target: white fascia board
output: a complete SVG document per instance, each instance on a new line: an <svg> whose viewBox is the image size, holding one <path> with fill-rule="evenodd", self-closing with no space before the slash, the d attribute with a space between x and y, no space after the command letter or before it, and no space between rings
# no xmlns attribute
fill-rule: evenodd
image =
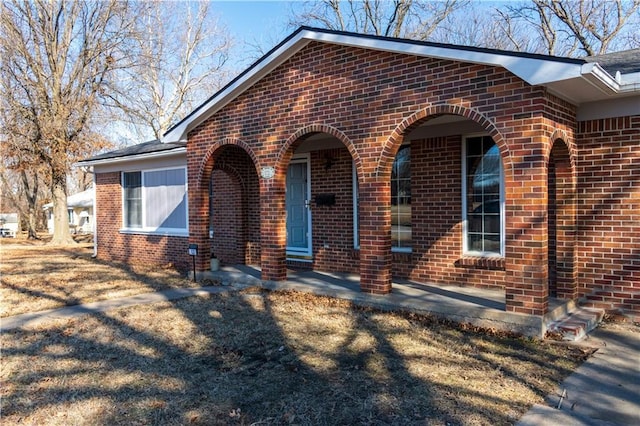
<svg viewBox="0 0 640 426"><path fill-rule="evenodd" d="M181 147L170 150L134 155L94 160L82 161L75 163L72 167L88 167L104 165L108 165L145 160L149 160L165 158L175 156L182 154L186 155L187 151L186 147Z"/></svg>
<svg viewBox="0 0 640 426"><path fill-rule="evenodd" d="M640 115L640 89L635 96L618 97L610 99L583 103L578 107L576 117L578 121L585 121L599 119L621 117Z"/></svg>
<svg viewBox="0 0 640 426"><path fill-rule="evenodd" d="M319 33L313 38L316 40L341 45L379 50L395 53L442 59L501 67L508 70L531 85L541 85L551 81L556 81L580 76L582 64L549 60L531 57L504 55L497 52L466 50L462 47L435 46L387 39L363 38L357 36L331 33Z"/></svg>
<svg viewBox="0 0 640 426"><path fill-rule="evenodd" d="M495 52L427 44L413 43L409 41L369 37L340 33L317 31L310 29L302 29L296 35L273 51L194 112L192 116L187 118L163 136L162 142L186 141L188 133L277 67L287 60L310 42L315 41L345 46L384 51L395 53L465 62L505 68L526 82L531 85L552 85L567 80L584 79L595 85L604 93L615 94L618 87L615 79L608 75L599 65L549 59L542 57L528 57L524 55L508 55Z"/></svg>
<svg viewBox="0 0 640 426"><path fill-rule="evenodd" d="M636 73L632 73L622 74L620 76L620 82L623 86L630 85L636 85L636 86L640 85L640 72L634 72Z"/></svg>

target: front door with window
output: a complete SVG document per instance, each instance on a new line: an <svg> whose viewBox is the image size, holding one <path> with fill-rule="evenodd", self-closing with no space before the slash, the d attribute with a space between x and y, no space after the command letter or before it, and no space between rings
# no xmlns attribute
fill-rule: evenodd
<svg viewBox="0 0 640 426"><path fill-rule="evenodd" d="M286 182L286 204L287 256L311 256L311 249L310 226L308 163L306 159L296 159L289 165Z"/></svg>

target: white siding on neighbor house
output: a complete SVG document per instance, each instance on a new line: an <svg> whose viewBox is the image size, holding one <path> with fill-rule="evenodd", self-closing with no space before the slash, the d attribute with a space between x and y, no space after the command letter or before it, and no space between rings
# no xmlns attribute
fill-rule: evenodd
<svg viewBox="0 0 640 426"><path fill-rule="evenodd" d="M6 236L11 237L15 237L20 230L19 215L16 213L0 213L0 236L4 237Z"/></svg>
<svg viewBox="0 0 640 426"><path fill-rule="evenodd" d="M93 207L95 195L94 188L90 189L68 196L67 201L69 221L70 229L72 233L89 233L93 232L94 213ZM47 227L49 233L54 233L53 206L52 202L44 205L44 209L47 216Z"/></svg>

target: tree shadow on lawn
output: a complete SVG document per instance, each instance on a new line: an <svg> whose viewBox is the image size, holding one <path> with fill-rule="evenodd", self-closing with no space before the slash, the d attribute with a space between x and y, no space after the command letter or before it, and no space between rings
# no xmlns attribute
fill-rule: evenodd
<svg viewBox="0 0 640 426"><path fill-rule="evenodd" d="M440 424L508 424L514 422L510 414L491 408L493 403L510 403L494 396L476 392L477 405L463 402L464 397L475 391L452 385L442 385L416 375L407 362L437 363L444 361L417 353L401 353L393 341L394 331L384 324L385 314L376 311L351 308L346 311L346 321L351 324L329 348L323 344L331 337L331 328L306 327L304 316L315 312L283 312L278 301L283 296L261 291L254 294L231 293L192 298L89 315L62 324L3 333L4 358L11 372L4 374L3 415L8 422L22 420L33 423L142 424ZM424 338L443 351L448 342ZM440 327L426 322L416 327ZM55 414L65 413L58 421ZM463 357L452 362L465 362Z"/></svg>
<svg viewBox="0 0 640 426"><path fill-rule="evenodd" d="M59 248L52 253L59 259L53 260L41 255L42 260L35 265L22 266L23 259L16 257L10 257L4 261L4 269L0 282L3 288L15 293L15 298L10 293L4 298L11 310L2 316L20 314L102 300L170 289L199 286L171 268L157 268L157 270L141 265L131 267L121 263L104 261L92 258L90 252L80 253L73 249ZM24 295L23 299L17 295ZM28 275L32 276L25 281Z"/></svg>

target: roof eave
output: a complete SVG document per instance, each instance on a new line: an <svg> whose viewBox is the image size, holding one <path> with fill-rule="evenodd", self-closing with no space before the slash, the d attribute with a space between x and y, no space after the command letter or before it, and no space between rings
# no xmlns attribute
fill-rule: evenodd
<svg viewBox="0 0 640 426"><path fill-rule="evenodd" d="M301 29L292 36L266 55L253 66L246 71L201 106L188 117L169 130L161 139L163 143L178 142L186 142L188 132L195 128L216 112L222 108L259 80L268 74L313 40L309 37L311 31L307 29Z"/></svg>
<svg viewBox="0 0 640 426"><path fill-rule="evenodd" d="M80 161L72 165L75 167L90 167L100 165L129 162L175 156L179 154L186 154L187 150L186 147L181 147L172 149L149 153L131 155L101 159Z"/></svg>
<svg viewBox="0 0 640 426"><path fill-rule="evenodd" d="M597 63L588 63L583 60L564 58L558 58L532 54L520 54L467 47L432 43L412 42L411 41L302 27L219 92L166 133L161 142L185 142L189 132L195 128L273 70L279 66L312 41L405 54L501 67L506 69L529 84L549 87L551 91L573 102L591 101L597 98L607 99L620 93L620 84ZM586 83L597 90L581 100L580 90L567 91L563 90L563 84L570 86L581 85Z"/></svg>

